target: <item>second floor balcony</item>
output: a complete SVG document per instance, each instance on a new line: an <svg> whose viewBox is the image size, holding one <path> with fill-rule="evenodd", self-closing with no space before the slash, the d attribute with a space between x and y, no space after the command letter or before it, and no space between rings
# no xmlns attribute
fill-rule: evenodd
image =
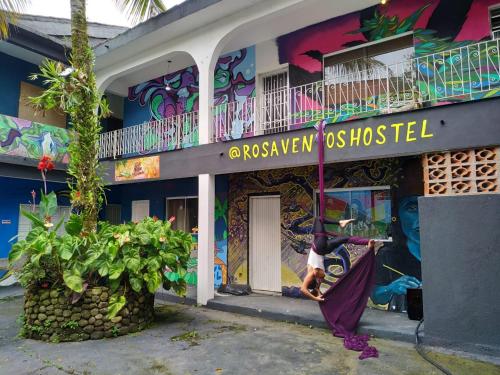
<svg viewBox="0 0 500 375"><path fill-rule="evenodd" d="M284 132L312 126L319 120L325 120L329 123L336 123L353 119L374 116L480 99L498 95L500 88L500 65L499 40L495 39L405 60L395 64L382 66L365 64L363 69L352 69L346 74L325 74L326 79L296 87L283 87L266 90L252 97L211 107L213 142L226 141L247 137ZM173 150L197 145L199 125L197 111L102 134L100 140L101 158L125 156Z"/></svg>

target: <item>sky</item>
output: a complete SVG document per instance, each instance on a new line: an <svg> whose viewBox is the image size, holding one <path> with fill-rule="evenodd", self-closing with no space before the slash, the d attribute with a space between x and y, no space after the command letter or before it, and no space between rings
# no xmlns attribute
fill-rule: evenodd
<svg viewBox="0 0 500 375"><path fill-rule="evenodd" d="M131 27L131 23L127 19L118 9L113 0L87 0L87 17L88 21L116 25ZM24 13L28 14L48 16L63 18L70 18L70 0L31 0L31 4ZM169 8L183 2L185 0L163 0L168 9Z"/></svg>

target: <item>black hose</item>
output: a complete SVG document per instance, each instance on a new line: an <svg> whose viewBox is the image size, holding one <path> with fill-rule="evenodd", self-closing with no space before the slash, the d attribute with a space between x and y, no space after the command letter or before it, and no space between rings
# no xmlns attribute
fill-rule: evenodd
<svg viewBox="0 0 500 375"><path fill-rule="evenodd" d="M419 335L419 330L421 325L424 321L424 319L422 319L418 324L415 331L415 348L418 354L425 360L432 365L438 369L443 373L447 375L453 375L450 371L445 368L438 363L431 359L424 350Z"/></svg>

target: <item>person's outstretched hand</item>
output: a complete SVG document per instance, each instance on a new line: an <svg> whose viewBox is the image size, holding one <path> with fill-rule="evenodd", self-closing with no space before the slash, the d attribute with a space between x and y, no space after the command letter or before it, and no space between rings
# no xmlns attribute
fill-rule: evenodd
<svg viewBox="0 0 500 375"><path fill-rule="evenodd" d="M340 228L345 228L349 223L350 225L350 223L355 221L355 219L348 219L344 220L340 220L339 223Z"/></svg>

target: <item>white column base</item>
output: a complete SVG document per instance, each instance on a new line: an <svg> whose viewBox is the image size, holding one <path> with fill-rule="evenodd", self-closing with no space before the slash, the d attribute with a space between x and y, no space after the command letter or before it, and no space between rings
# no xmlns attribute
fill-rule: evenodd
<svg viewBox="0 0 500 375"><path fill-rule="evenodd" d="M197 304L206 305L209 300L214 298L214 248L215 244L214 240L215 220L214 216L215 198L215 175L203 174L198 176L198 251L197 286Z"/></svg>

